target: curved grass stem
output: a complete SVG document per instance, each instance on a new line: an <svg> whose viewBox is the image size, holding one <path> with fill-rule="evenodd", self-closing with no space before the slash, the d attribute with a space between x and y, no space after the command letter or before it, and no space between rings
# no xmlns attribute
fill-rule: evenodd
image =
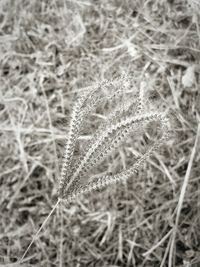
<svg viewBox="0 0 200 267"><path fill-rule="evenodd" d="M61 200L59 198L58 200L55 205L54 205L52 209L42 224L36 233L33 237L32 240L27 248L24 253L19 262L20 265L24 260L24 259L28 252L31 247L37 238L39 234L46 224L48 220L53 213L55 209L56 209L59 204Z"/></svg>

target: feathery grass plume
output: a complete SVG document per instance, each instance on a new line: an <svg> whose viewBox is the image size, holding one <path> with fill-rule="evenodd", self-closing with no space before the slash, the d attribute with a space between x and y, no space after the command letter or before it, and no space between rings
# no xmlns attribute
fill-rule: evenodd
<svg viewBox="0 0 200 267"><path fill-rule="evenodd" d="M85 88L85 93L77 99L72 113L67 142L66 143L64 159L62 168L61 172L61 176L59 188L59 196L62 196L64 190L70 183L72 178L70 168L72 164L72 160L75 147L79 132L84 119L96 106L102 102L105 98L102 93L102 90L105 89L111 85L116 84L121 84L120 89L112 92L108 98L109 99L115 98L118 95L122 95L124 88L123 82L123 78L113 81L112 80L108 81L104 81L99 83L92 88L91 87Z"/></svg>
<svg viewBox="0 0 200 267"><path fill-rule="evenodd" d="M133 93L131 77L122 76L114 80L104 81L94 86L92 89L88 87L83 95L78 98L73 111L69 130L68 139L66 144L65 153L61 175L58 195L59 199L63 199L69 201L81 194L105 187L105 186L127 178L134 174L142 164L169 136L170 125L168 117L162 112L149 110L145 108L146 101L143 90L138 90L135 96ZM162 134L160 138L147 150L141 158L136 161L132 167L115 175L107 175L100 177L94 181L88 181L87 177L90 176L90 172L92 168L96 167L132 133L142 129L145 131L145 126L151 122L155 122L159 123ZM106 99L109 102L116 100L116 106L104 122L100 124L93 137L79 158L74 160L73 156L74 150L81 127L88 114ZM122 96L125 96L121 102Z"/></svg>
<svg viewBox="0 0 200 267"><path fill-rule="evenodd" d="M157 107L155 111L149 104L150 100L146 99L144 95L143 89L136 89L131 77L124 75L112 80L106 80L89 87L84 88L84 92L78 98L74 106L69 127L69 131L66 143L64 156L59 183L58 194L58 200L45 220L34 236L19 262L22 263L27 253L41 231L60 202L64 200L69 202L82 194L90 192L129 178L135 174L148 157L152 155L154 151L160 147L165 140L169 138L170 134L170 124L168 115L158 110ZM149 124L155 122L159 125L160 135L157 139L132 166L127 169L112 175L108 173L94 180L87 178L91 176L90 171L99 165L117 148L133 133L137 133L141 131L145 133L145 129ZM102 104L107 105L109 112L103 121L96 130L88 144L83 150L83 154L76 158L74 154L78 138L86 120L89 115ZM114 104L113 110L109 110L112 103Z"/></svg>

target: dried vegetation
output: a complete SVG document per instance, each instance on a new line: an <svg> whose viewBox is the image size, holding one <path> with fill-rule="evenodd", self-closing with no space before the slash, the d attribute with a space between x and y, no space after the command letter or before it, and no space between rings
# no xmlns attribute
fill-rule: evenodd
<svg viewBox="0 0 200 267"><path fill-rule="evenodd" d="M26 256L22 266L111 266L115 267L130 266L190 266L197 267L200 263L200 215L199 208L200 168L200 145L198 141L200 117L200 90L199 86L200 62L200 5L198 0L177 0L95 1L83 0L79 1L37 0L28 1L0 0L0 136L1 140L0 157L0 266L17 262L29 244L32 236L43 222L56 202L57 188L67 131L75 97L84 92L84 87L104 79L114 79L125 73L131 76L135 88L142 88L160 110L171 112L176 118L173 129L174 137L169 140L147 160L140 171L125 182L109 187L98 193L94 191L77 199L69 205L64 202L53 214ZM95 177L106 172L117 173L131 165L144 151L151 136L155 136L156 125L151 125L144 135L133 135L99 166L92 170ZM77 158L88 143L97 126L109 113L112 106L106 102L95 110L85 124L75 149ZM160 97L160 101L155 100L155 95L148 92L156 92Z"/></svg>

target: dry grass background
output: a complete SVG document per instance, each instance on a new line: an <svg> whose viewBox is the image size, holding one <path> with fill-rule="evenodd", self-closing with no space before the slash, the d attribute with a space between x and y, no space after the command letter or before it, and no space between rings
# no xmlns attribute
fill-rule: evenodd
<svg viewBox="0 0 200 267"><path fill-rule="evenodd" d="M138 86L157 90L161 97L160 105L165 109L170 109L176 113L177 123L174 127L175 138L169 141L151 158L140 172L126 183L107 188L102 192L85 196L69 205L63 204L52 216L29 252L22 266L103 266L107 267L128 266L200 266L200 158L197 128L200 121L200 90L199 86L200 62L200 2L196 0L169 0L101 1L83 0L71 2L64 0L31 0L0 0L0 136L1 140L0 159L0 266L6 266L17 261L22 255L33 235L51 210L54 204L64 139L65 141L68 123L75 96L79 93L79 88L102 79L116 77L124 72L133 75L134 83ZM127 142L126 146L118 150L119 154L107 165L109 169L115 168L120 162L125 167L138 152L139 143ZM79 139L83 141L88 138L92 128Z"/></svg>

